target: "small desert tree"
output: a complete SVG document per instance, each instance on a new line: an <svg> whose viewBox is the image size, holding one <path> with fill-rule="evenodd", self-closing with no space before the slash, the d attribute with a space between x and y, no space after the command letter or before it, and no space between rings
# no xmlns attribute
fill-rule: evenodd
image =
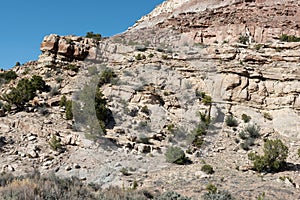
<svg viewBox="0 0 300 200"><path fill-rule="evenodd" d="M87 32L86 35L87 38L92 38L98 41L100 41L102 38L101 34L91 32Z"/></svg>
<svg viewBox="0 0 300 200"><path fill-rule="evenodd" d="M25 104L36 96L38 90L39 91L46 91L47 87L45 82L42 78L42 77L34 75L31 79L24 78L19 81L16 87L11 88L11 92L7 94L2 95L0 98L5 101L10 105L14 105L20 109L23 109Z"/></svg>
<svg viewBox="0 0 300 200"><path fill-rule="evenodd" d="M65 103L66 115L66 119L69 120L73 119L73 116L72 107L73 109L72 104L73 104L72 100L67 100Z"/></svg>
<svg viewBox="0 0 300 200"><path fill-rule="evenodd" d="M254 169L260 172L264 171L275 172L282 170L286 165L286 161L288 154L288 147L284 145L282 141L278 139L274 140L267 140L264 144L264 155L258 155L252 152L248 154L248 158L253 161L254 167Z"/></svg>

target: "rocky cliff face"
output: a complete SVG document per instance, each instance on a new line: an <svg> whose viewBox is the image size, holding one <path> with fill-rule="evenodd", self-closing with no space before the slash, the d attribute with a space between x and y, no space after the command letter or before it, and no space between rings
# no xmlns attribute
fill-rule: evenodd
<svg viewBox="0 0 300 200"><path fill-rule="evenodd" d="M165 6L159 7L149 15L142 19L136 24L135 29L138 29L142 27L146 28L149 24L176 30L187 35L196 42L209 44L213 42L222 42L224 41L233 42L237 40L239 36L248 34L252 41L259 43L273 40L277 40L279 36L283 34L294 35L299 35L299 21L300 17L299 10L299 1L279 1L277 2L265 0L259 1L245 1L241 0L233 1L216 1L169 1L165 2Z"/></svg>
<svg viewBox="0 0 300 200"><path fill-rule="evenodd" d="M42 173L53 172L61 176L78 176L87 182L95 182L101 184L104 188L112 185L131 187L135 179L139 188L175 190L198 199L205 191L207 183L212 182L222 189L226 189L239 199L255 199L264 192L269 199L299 199L299 158L296 153L300 145L299 129L300 125L300 42L283 42L278 39L284 34L300 37L300 1L227 1L169 0L144 17L133 27L125 33L100 41L82 37L50 35L45 37L41 45L42 53L39 60L13 69L20 77L2 87L1 93L9 93L9 86L13 86L23 77L28 77L35 74L41 75L54 92L41 92L28 106L26 111L20 112L13 110L0 119L1 141L0 145L2 170L20 174L37 167ZM113 70L117 78L100 87L106 99L113 118L107 127L107 135L93 142L85 138L90 127L76 128L77 120L69 121L65 119L65 109L58 107L62 94L75 101L86 95L85 84L92 82L107 69ZM247 156L248 151L239 135L245 127L252 126L260 127L259 136L248 148L261 153L263 142L266 138L280 138L289 148L288 169L276 174L265 174L261 177L251 170L251 164ZM176 166L165 161L164 153L169 145L181 146L186 152L193 164ZM199 112L210 116L212 120L200 149L192 145L189 136L199 125ZM56 151L51 149L49 143L54 134L61 142L65 151ZM212 175L207 175L200 170L203 165L203 161L212 165L216 172ZM226 124L225 120L231 114L237 121L237 127L231 128ZM47 106L48 113L44 115L39 104ZM245 122L242 117L243 113L251 118L250 122ZM70 65L74 66L79 70L71 71ZM212 97L211 102L206 99ZM124 170L128 172L125 177Z"/></svg>
<svg viewBox="0 0 300 200"><path fill-rule="evenodd" d="M76 36L60 36L53 34L45 37L42 42L40 49L42 53L39 58L39 63L44 66L58 65L60 64L62 65L74 61L82 61L86 59L95 60L96 58L97 52L96 52L99 42L93 39L80 37Z"/></svg>

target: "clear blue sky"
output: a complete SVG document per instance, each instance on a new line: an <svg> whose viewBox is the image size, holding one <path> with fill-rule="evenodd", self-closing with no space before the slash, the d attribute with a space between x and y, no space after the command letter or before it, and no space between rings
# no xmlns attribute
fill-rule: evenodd
<svg viewBox="0 0 300 200"><path fill-rule="evenodd" d="M44 36L53 33L61 35L75 35L84 36L89 31L102 34L104 36L111 36L124 31L143 15L147 14L165 0L74 0L53 0L49 1L39 0L10 0L8 1L2 1L0 5L0 25L1 29L0 34L0 68L6 69L14 66L17 61L24 63L31 60L37 60L40 53L39 47Z"/></svg>

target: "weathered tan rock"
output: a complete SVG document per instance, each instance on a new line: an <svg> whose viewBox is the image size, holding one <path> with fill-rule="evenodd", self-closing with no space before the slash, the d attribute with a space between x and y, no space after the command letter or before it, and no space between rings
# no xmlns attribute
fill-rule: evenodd
<svg viewBox="0 0 300 200"><path fill-rule="evenodd" d="M3 165L2 168L2 172L7 172L11 173L11 172L15 171L15 168L11 165Z"/></svg>
<svg viewBox="0 0 300 200"><path fill-rule="evenodd" d="M241 77L238 75L234 74L231 74L227 75L224 77L223 86L226 91L229 90L233 89L240 85L241 83Z"/></svg>
<svg viewBox="0 0 300 200"><path fill-rule="evenodd" d="M294 103L295 98L294 95L287 95L289 96L279 97L267 97L266 100L266 104L273 107L290 106L292 106Z"/></svg>
<svg viewBox="0 0 300 200"><path fill-rule="evenodd" d="M276 110L271 113L273 120L272 119L274 130L287 137L292 138L300 139L299 131L300 127L300 117L293 109L287 108L283 108L285 109Z"/></svg>
<svg viewBox="0 0 300 200"><path fill-rule="evenodd" d="M64 55L68 57L72 56L73 52L74 52L74 48L73 45L71 45L70 41L69 41L65 39L60 39L58 43L58 49L57 53L60 54Z"/></svg>
<svg viewBox="0 0 300 200"><path fill-rule="evenodd" d="M63 64L67 61L80 60L84 60L90 53L89 60L95 60L97 52L98 42L90 38L85 38L74 36L66 36L50 35L45 37L42 43L40 48L43 53L39 58L39 63L45 66L53 64L57 63L61 63Z"/></svg>
<svg viewBox="0 0 300 200"><path fill-rule="evenodd" d="M60 37L58 35L52 34L48 36L45 36L42 43L41 42L41 46L40 48L42 52L48 51L52 52L56 52L58 47L58 42Z"/></svg>
<svg viewBox="0 0 300 200"><path fill-rule="evenodd" d="M52 106L58 106L60 102L61 98L62 97L55 97L47 100L47 104L51 107Z"/></svg>
<svg viewBox="0 0 300 200"><path fill-rule="evenodd" d="M88 55L86 58L86 59L91 60L96 60L97 56L98 49L96 48L98 47L91 47L88 52ZM81 56L79 53L80 57L83 55L87 55L87 54L86 52L82 52ZM75 56L78 57L78 55Z"/></svg>
<svg viewBox="0 0 300 200"><path fill-rule="evenodd" d="M62 139L62 144L67 145L78 145L80 144L80 140L78 135L71 134L66 136Z"/></svg>
<svg viewBox="0 0 300 200"><path fill-rule="evenodd" d="M150 145L142 144L138 144L137 146L136 144L137 151L140 153L150 153L151 151L151 146Z"/></svg>
<svg viewBox="0 0 300 200"><path fill-rule="evenodd" d="M0 131L4 133L6 133L10 131L10 127L9 124L5 123L6 122L1 122L0 125Z"/></svg>

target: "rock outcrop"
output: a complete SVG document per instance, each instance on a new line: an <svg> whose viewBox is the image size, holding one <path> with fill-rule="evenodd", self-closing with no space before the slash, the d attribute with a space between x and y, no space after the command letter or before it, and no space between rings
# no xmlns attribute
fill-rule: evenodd
<svg viewBox="0 0 300 200"><path fill-rule="evenodd" d="M104 189L113 185L129 187L134 179L144 188L162 188L173 190L197 198L205 192L205 184L211 182L228 191L238 198L256 199L258 195L266 192L266 198L298 199L300 183L297 151L300 145L300 42L288 42L279 40L283 34L300 38L300 1L240 0L169 0L144 17L134 26L124 33L99 41L82 37L50 35L45 37L41 45L42 54L37 62L31 62L13 69L19 76L16 80L4 85L1 92L6 92L22 78L37 74L42 76L51 89L51 92L37 92L36 96L24 111L20 112L13 108L10 112L1 110L0 125L1 135L0 139L1 163L0 168L5 172L20 174L37 167L42 173L52 172L62 177L79 176L82 181L99 183ZM99 76L111 74L111 70L115 73L108 80L102 77L100 86L111 116L107 121L107 133L101 137L90 137L91 130L98 130L99 124L82 124L84 110L80 110L74 120L66 120L66 108L59 105L63 94L69 100L77 101L76 106L92 105L88 118L93 121L93 98L85 98L89 91L84 87L92 81L92 86L98 85ZM248 149L261 153L264 140L279 138L289 147L288 166L287 170L274 174L254 175L248 156ZM176 166L166 162L164 153L169 146L181 146L191 161L190 165ZM239 134L248 126L259 127L259 136L248 146ZM193 144L195 137L194 133L203 127L199 118L205 121L209 115L211 120L200 148ZM214 166L215 174L209 175L199 171L203 165L203 161ZM287 187L278 181L278 177L290 177L294 182ZM236 127L229 127L225 120L230 115L236 119ZM77 68L72 70L68 65Z"/></svg>
<svg viewBox="0 0 300 200"><path fill-rule="evenodd" d="M86 59L94 60L97 53L96 51L99 43L99 41L89 38L80 37L76 36L60 36L53 34L45 37L42 42L40 49L42 53L39 58L39 63L45 66L49 66L57 64L61 64L70 62L75 61L82 61Z"/></svg>
<svg viewBox="0 0 300 200"><path fill-rule="evenodd" d="M183 33L189 37L195 42L199 43L210 44L214 42L235 42L242 36L246 36L250 38L250 42L256 42L258 43L277 40L279 36L283 34L292 35L300 35L299 29L300 17L299 9L300 6L298 1L279 1L275 3L269 0L255 1L245 1L241 0L231 1L227 0L223 1L218 0L210 1L205 0L200 2L196 0L188 1L167 1L151 13L140 20L131 30L138 30L143 27L145 28L156 25L162 28L174 29Z"/></svg>

